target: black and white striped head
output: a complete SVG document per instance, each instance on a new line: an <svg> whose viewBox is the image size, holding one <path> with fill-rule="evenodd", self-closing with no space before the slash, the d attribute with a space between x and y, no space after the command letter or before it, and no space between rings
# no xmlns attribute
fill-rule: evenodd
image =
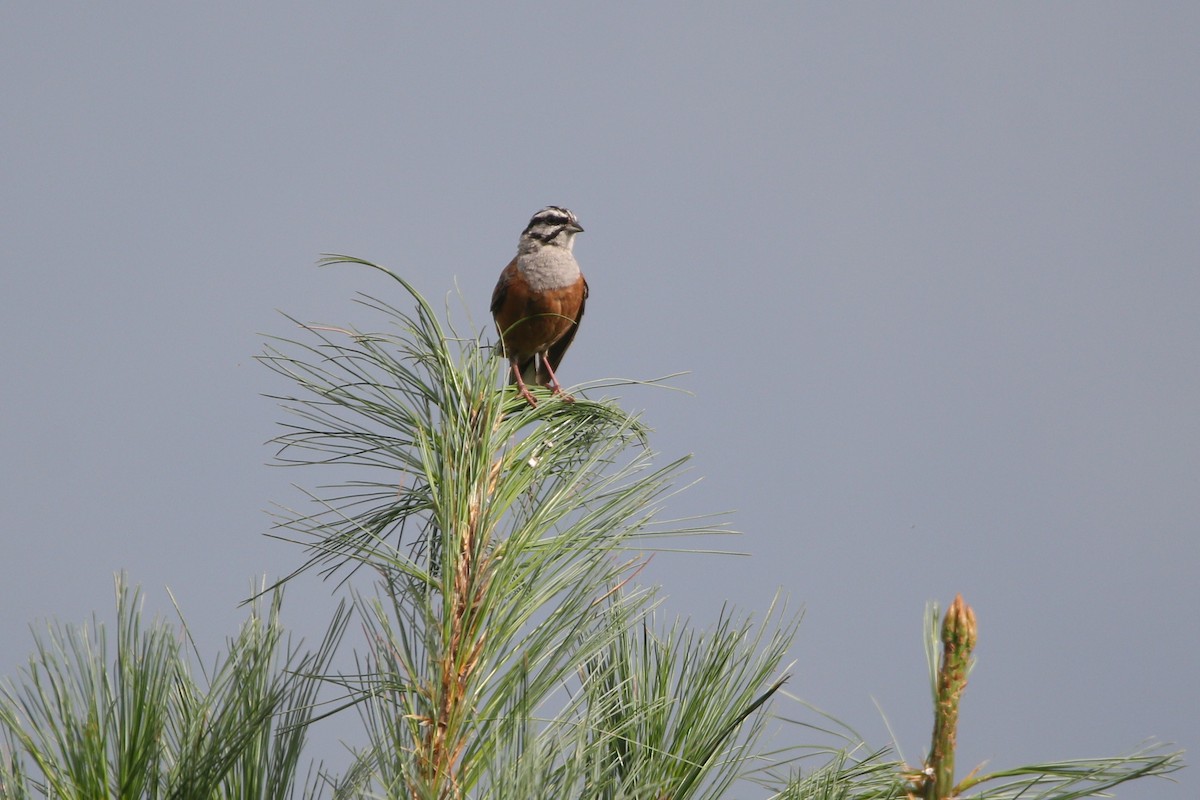
<svg viewBox="0 0 1200 800"><path fill-rule="evenodd" d="M534 214L521 236L521 244L530 246L543 245L557 245L571 251L575 235L583 230L575 214L569 210L558 206L548 206Z"/></svg>

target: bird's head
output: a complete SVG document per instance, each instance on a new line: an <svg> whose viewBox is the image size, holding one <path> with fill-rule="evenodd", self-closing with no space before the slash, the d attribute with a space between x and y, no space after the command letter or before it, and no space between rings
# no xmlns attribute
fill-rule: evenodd
<svg viewBox="0 0 1200 800"><path fill-rule="evenodd" d="M575 214L569 210L558 206L548 206L535 213L521 236L521 245L531 247L551 245L563 247L568 250L572 249L575 235L584 230L579 223Z"/></svg>

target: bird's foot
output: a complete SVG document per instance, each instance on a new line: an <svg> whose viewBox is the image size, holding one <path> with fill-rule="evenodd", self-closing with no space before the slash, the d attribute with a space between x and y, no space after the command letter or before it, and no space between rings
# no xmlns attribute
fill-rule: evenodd
<svg viewBox="0 0 1200 800"><path fill-rule="evenodd" d="M528 388L522 376L519 364L516 359L512 359L511 366L512 374L514 379L513 383L517 386L519 394L528 402L531 407L537 407L537 402Z"/></svg>
<svg viewBox="0 0 1200 800"><path fill-rule="evenodd" d="M549 381L549 386L553 394L559 396L565 403L574 403L574 398L564 391L555 374L548 360L542 355L542 362L545 367Z"/></svg>
<svg viewBox="0 0 1200 800"><path fill-rule="evenodd" d="M537 401L527 387L523 385L518 387L520 395L526 400L531 407L537 407Z"/></svg>

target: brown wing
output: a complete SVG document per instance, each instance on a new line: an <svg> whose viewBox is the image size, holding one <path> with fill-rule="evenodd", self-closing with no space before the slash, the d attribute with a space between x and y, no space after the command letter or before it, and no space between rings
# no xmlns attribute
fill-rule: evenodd
<svg viewBox="0 0 1200 800"><path fill-rule="evenodd" d="M518 280L517 260L515 256L512 261L503 269L493 292L490 308L498 332L502 340L498 352L507 356L503 342L505 332L509 330L518 322L526 301L522 296L521 286L513 286Z"/></svg>
<svg viewBox="0 0 1200 800"><path fill-rule="evenodd" d="M587 299L589 295L589 286L581 273L580 280L583 289L577 313L574 322L565 334L554 343L548 350L546 356L552 370L557 369L565 353L574 339L583 316Z"/></svg>
<svg viewBox="0 0 1200 800"><path fill-rule="evenodd" d="M494 318L501 314L500 313L504 305L506 298L509 285L515 276L517 271L517 259L514 257L512 261L503 269L493 292L491 300L490 310Z"/></svg>

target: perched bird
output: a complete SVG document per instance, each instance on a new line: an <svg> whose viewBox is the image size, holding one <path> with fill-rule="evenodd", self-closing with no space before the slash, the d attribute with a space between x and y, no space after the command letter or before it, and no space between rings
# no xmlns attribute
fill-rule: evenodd
<svg viewBox="0 0 1200 800"><path fill-rule="evenodd" d="M537 404L527 384L547 386L570 402L571 396L564 394L554 373L576 334L588 294L588 286L572 252L575 235L583 231L575 214L565 208L549 206L535 213L520 237L517 254L502 272L493 293L490 306L501 340L501 352L509 360L511 372L510 384L516 384L521 395L532 405Z"/></svg>

